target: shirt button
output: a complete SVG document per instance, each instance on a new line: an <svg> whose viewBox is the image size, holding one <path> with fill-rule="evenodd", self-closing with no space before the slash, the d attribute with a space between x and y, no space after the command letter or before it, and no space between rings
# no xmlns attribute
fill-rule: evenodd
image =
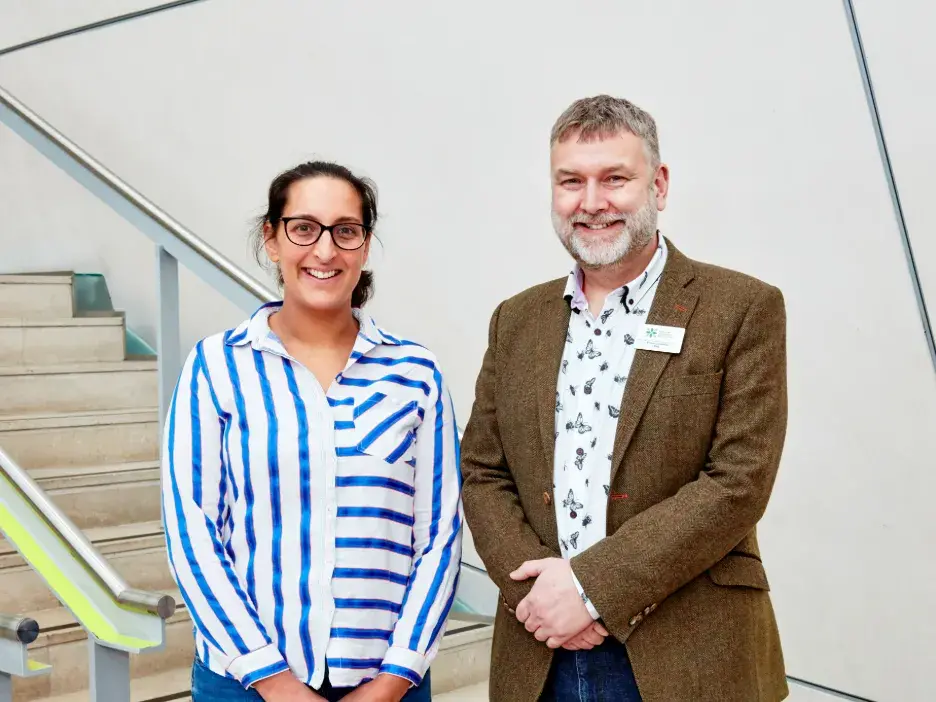
<svg viewBox="0 0 936 702"><path fill-rule="evenodd" d="M600 329L596 328L595 327L594 334L596 336L601 336L602 332Z"/></svg>

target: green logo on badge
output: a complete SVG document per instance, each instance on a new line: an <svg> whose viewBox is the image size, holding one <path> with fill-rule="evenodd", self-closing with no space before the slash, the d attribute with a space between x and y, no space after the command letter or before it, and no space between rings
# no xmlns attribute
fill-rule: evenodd
<svg viewBox="0 0 936 702"><path fill-rule="evenodd" d="M647 336L652 338L656 336L658 332L657 331L656 329L651 328L647 330Z"/></svg>

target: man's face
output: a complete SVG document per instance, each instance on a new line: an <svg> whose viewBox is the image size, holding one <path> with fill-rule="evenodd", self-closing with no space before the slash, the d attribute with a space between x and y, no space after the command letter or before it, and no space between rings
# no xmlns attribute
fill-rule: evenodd
<svg viewBox="0 0 936 702"><path fill-rule="evenodd" d="M668 171L664 165L652 172L642 138L623 130L615 136L581 143L575 132L553 146L551 153L552 195L552 217L555 230L563 244L576 261L585 268L595 268L615 264L633 252L641 250L649 244L657 230L657 213L665 207L668 184Z"/></svg>

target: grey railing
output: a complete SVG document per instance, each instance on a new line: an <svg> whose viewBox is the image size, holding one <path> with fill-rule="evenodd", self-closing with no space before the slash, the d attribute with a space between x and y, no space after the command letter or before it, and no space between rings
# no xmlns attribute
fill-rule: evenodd
<svg viewBox="0 0 936 702"><path fill-rule="evenodd" d="M38 623L34 620L27 617L13 616L0 614L0 638L10 641L15 641L27 645L33 642L38 637L39 631Z"/></svg>
<svg viewBox="0 0 936 702"><path fill-rule="evenodd" d="M18 466L13 459L0 448L0 469L36 510L40 513L55 532L71 549L119 604L146 612L167 619L175 610L175 602L169 595L135 589L129 586L122 577L94 547L85 536L23 469Z"/></svg>
<svg viewBox="0 0 936 702"><path fill-rule="evenodd" d="M132 589L90 543L73 523L16 462L0 448L0 530L62 603L71 610L80 624L88 632L91 694L94 702L130 700L130 653L160 650L165 644L165 620L175 612L175 602L169 595ZM28 659L26 648L38 635L38 625L30 619L0 616L0 702L11 702L11 676L38 676L49 672L49 666Z"/></svg>
<svg viewBox="0 0 936 702"><path fill-rule="evenodd" d="M12 616L0 614L0 702L9 702L12 698L12 677L38 675L48 671L48 667L41 664L32 663L28 660L26 647L37 639L39 632L39 627L36 621L29 618Z"/></svg>

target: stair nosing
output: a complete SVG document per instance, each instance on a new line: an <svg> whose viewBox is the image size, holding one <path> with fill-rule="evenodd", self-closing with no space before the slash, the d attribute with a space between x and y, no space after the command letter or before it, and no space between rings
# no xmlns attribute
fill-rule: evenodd
<svg viewBox="0 0 936 702"><path fill-rule="evenodd" d="M0 317L0 328L52 328L75 327L119 327L124 325L124 317L119 314L111 316L67 317L53 318L28 317L22 318Z"/></svg>
<svg viewBox="0 0 936 702"><path fill-rule="evenodd" d="M0 274L0 284L21 285L70 285L73 283L74 273L63 271L61 272Z"/></svg>
<svg viewBox="0 0 936 702"><path fill-rule="evenodd" d="M83 466L56 466L30 469L28 472L31 478L39 483L58 479L88 477L98 475L104 476L122 473L133 473L159 469L160 465L158 460L150 461L131 461L125 462Z"/></svg>
<svg viewBox="0 0 936 702"><path fill-rule="evenodd" d="M158 370L158 360L136 360L85 362L81 362L66 364L0 366L0 377L39 376L78 374L130 372L152 372Z"/></svg>
<svg viewBox="0 0 936 702"><path fill-rule="evenodd" d="M131 424L150 421L158 421L158 408L154 407L130 408L114 410L98 410L78 412L30 413L18 415L0 415L0 432L54 429L122 424Z"/></svg>
<svg viewBox="0 0 936 702"><path fill-rule="evenodd" d="M156 536L162 537L164 532L161 521L153 520L154 521L137 522L115 525L89 528L82 530L85 537L97 548L102 545L142 538ZM0 542L0 557L14 556L18 552L8 541ZM116 535L119 530L129 530L129 534ZM0 568L1 572L7 568Z"/></svg>

